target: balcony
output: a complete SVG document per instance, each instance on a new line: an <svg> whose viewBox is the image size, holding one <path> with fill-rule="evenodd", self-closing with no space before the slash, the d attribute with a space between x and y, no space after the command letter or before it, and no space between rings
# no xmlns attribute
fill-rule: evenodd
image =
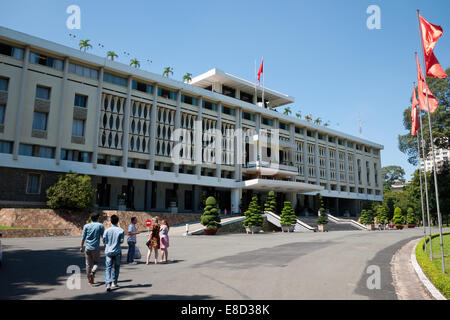
<svg viewBox="0 0 450 320"><path fill-rule="evenodd" d="M290 163L285 162L281 163L277 163L264 161L255 161L249 162L244 166L244 172L250 174L258 174L262 176L297 176L299 173L298 168L294 166Z"/></svg>

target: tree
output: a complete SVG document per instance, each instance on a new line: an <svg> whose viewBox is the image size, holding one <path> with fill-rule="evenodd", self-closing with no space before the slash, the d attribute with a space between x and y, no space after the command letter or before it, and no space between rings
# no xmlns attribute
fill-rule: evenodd
<svg viewBox="0 0 450 320"><path fill-rule="evenodd" d="M301 119L301 112L297 112L295 115L297 118Z"/></svg>
<svg viewBox="0 0 450 320"><path fill-rule="evenodd" d="M363 224L370 225L374 223L374 219L372 210L362 210L361 212L360 223Z"/></svg>
<svg viewBox="0 0 450 320"><path fill-rule="evenodd" d="M92 45L88 42L91 40L80 40L79 45L80 50L84 50L85 53L87 50L92 48Z"/></svg>
<svg viewBox="0 0 450 320"><path fill-rule="evenodd" d="M305 116L305 120L309 122L312 122L312 116L313 115L309 114Z"/></svg>
<svg viewBox="0 0 450 320"><path fill-rule="evenodd" d="M256 226L262 226L263 222L262 215L262 211L258 203L258 199L256 195L254 195L251 202L250 202L248 210L244 214L245 216L243 224L245 226L251 227Z"/></svg>
<svg viewBox="0 0 450 320"><path fill-rule="evenodd" d="M265 202L265 211L276 212L276 206L277 208L275 193L273 190L269 191L269 192Z"/></svg>
<svg viewBox="0 0 450 320"><path fill-rule="evenodd" d="M290 115L292 112L290 108L291 107L285 107L284 110L283 114L286 115Z"/></svg>
<svg viewBox="0 0 450 320"><path fill-rule="evenodd" d="M173 75L173 68L170 67L166 67L163 72L162 75L168 77L169 77L169 74Z"/></svg>
<svg viewBox="0 0 450 320"><path fill-rule="evenodd" d="M217 229L221 227L221 223L220 225L221 220L218 214L217 203L215 198L211 196L206 199L206 205L204 209L204 211L201 217L201 224L205 226L208 229Z"/></svg>
<svg viewBox="0 0 450 320"><path fill-rule="evenodd" d="M107 58L110 58L112 62L113 61L114 61L115 58L118 58L118 55L113 51L108 51L107 54Z"/></svg>
<svg viewBox="0 0 450 320"><path fill-rule="evenodd" d="M436 97L439 103L438 109L433 113L431 115L432 132L436 148L441 148L448 149L450 148L450 68L446 68L446 72L449 76L444 79L433 78L427 77L427 83L430 90ZM410 135L411 125L411 109L410 105L403 111L403 126L408 133L398 136L399 146L399 150L408 156L408 162L416 166L418 162L417 145L417 137ZM422 113L423 130L424 140L426 141L425 148L425 154L429 153L431 148L430 141L428 119L426 112L421 111Z"/></svg>
<svg viewBox="0 0 450 320"><path fill-rule="evenodd" d="M91 178L87 175L79 175L74 173L70 173L63 176L60 176L57 183L50 187L46 190L47 198L47 206L53 209L69 209L84 210L91 209L93 206L95 193L96 191L91 184Z"/></svg>
<svg viewBox="0 0 450 320"><path fill-rule="evenodd" d="M322 119L320 117L314 120L314 124L319 125L323 124L322 123Z"/></svg>
<svg viewBox="0 0 450 320"><path fill-rule="evenodd" d="M450 166L447 162L437 173L438 188L439 194L439 205L443 224L445 221L448 226L449 221L450 209ZM429 185L431 193L429 191L430 199L430 209L435 221L437 221L437 209L436 204L435 185L432 171L430 173L430 181Z"/></svg>
<svg viewBox="0 0 450 320"><path fill-rule="evenodd" d="M134 66L135 68L139 68L140 66L140 61L136 58L132 59L130 62L130 66Z"/></svg>
<svg viewBox="0 0 450 320"><path fill-rule="evenodd" d="M408 224L416 224L418 220L413 208L411 208L411 207L407 209L407 215L406 219Z"/></svg>
<svg viewBox="0 0 450 320"><path fill-rule="evenodd" d="M291 205L291 203L290 201L286 201L285 200L284 205L282 212L280 216L280 224L283 226L290 226L295 224L297 219L297 218Z"/></svg>
<svg viewBox="0 0 450 320"><path fill-rule="evenodd" d="M326 127L330 126L330 122L328 121L324 123L325 128Z"/></svg>
<svg viewBox="0 0 450 320"><path fill-rule="evenodd" d="M183 82L190 83L192 79L192 74L190 73L186 73L183 77Z"/></svg>
<svg viewBox="0 0 450 320"><path fill-rule="evenodd" d="M396 180L405 181L405 172L403 168L399 166L391 165L392 166L383 167L382 169L383 185L383 190L386 192L391 190L391 186Z"/></svg>
<svg viewBox="0 0 450 320"><path fill-rule="evenodd" d="M384 207L381 205L377 205L376 208L376 215L377 223L381 224L385 224L388 220L388 216L386 211Z"/></svg>
<svg viewBox="0 0 450 320"><path fill-rule="evenodd" d="M396 226L400 226L404 224L404 219L405 221L403 214L402 216L402 211L401 209L397 207L394 211L394 215L392 221Z"/></svg>

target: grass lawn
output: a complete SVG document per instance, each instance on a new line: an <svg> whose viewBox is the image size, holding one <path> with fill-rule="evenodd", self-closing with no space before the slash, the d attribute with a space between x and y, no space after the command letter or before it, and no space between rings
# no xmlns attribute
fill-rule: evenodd
<svg viewBox="0 0 450 320"><path fill-rule="evenodd" d="M439 234L432 236L433 261L430 261L428 251L425 253L423 249L424 240L422 239L416 247L416 257L419 264L428 278L447 299L450 299L450 233L448 233L443 235L444 255L449 255L443 259L445 259L446 272L445 276L442 272L442 261L440 257L441 252L440 247ZM427 241L427 249L430 247Z"/></svg>

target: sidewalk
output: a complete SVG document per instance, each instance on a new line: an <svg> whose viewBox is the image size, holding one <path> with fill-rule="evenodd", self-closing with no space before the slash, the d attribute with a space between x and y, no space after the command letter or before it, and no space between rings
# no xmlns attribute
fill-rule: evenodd
<svg viewBox="0 0 450 320"><path fill-rule="evenodd" d="M394 254L391 263L391 269L393 277L393 283L399 300L434 300L428 291L424 286L418 277L411 263L411 252L420 239L416 239L409 242Z"/></svg>

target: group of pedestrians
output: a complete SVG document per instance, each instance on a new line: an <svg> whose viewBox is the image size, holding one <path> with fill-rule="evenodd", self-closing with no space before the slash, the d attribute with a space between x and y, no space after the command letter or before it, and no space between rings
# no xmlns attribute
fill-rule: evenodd
<svg viewBox="0 0 450 320"><path fill-rule="evenodd" d="M83 227L81 245L80 251L85 253L87 279L92 287L95 283L95 275L97 271L100 260L100 239L102 239L105 251L105 276L104 278L107 292L118 288L118 283L122 254L122 250L121 245L124 241L124 230L118 226L119 218L117 215L112 215L110 219L112 226L106 230L102 223L98 222L100 215L99 213L94 213L90 215L91 221ZM151 253L154 252L156 265L158 262L158 251L161 250L161 259L158 263L167 263L169 240L168 234L169 226L168 221L163 219L160 226L157 216L152 219L152 229L146 244L148 248L147 259L146 264L149 264ZM127 230L128 236L127 240L128 246L127 263L132 264L137 264L134 260L136 252L136 235L140 233L136 228L137 221L137 217L132 217L131 222Z"/></svg>

